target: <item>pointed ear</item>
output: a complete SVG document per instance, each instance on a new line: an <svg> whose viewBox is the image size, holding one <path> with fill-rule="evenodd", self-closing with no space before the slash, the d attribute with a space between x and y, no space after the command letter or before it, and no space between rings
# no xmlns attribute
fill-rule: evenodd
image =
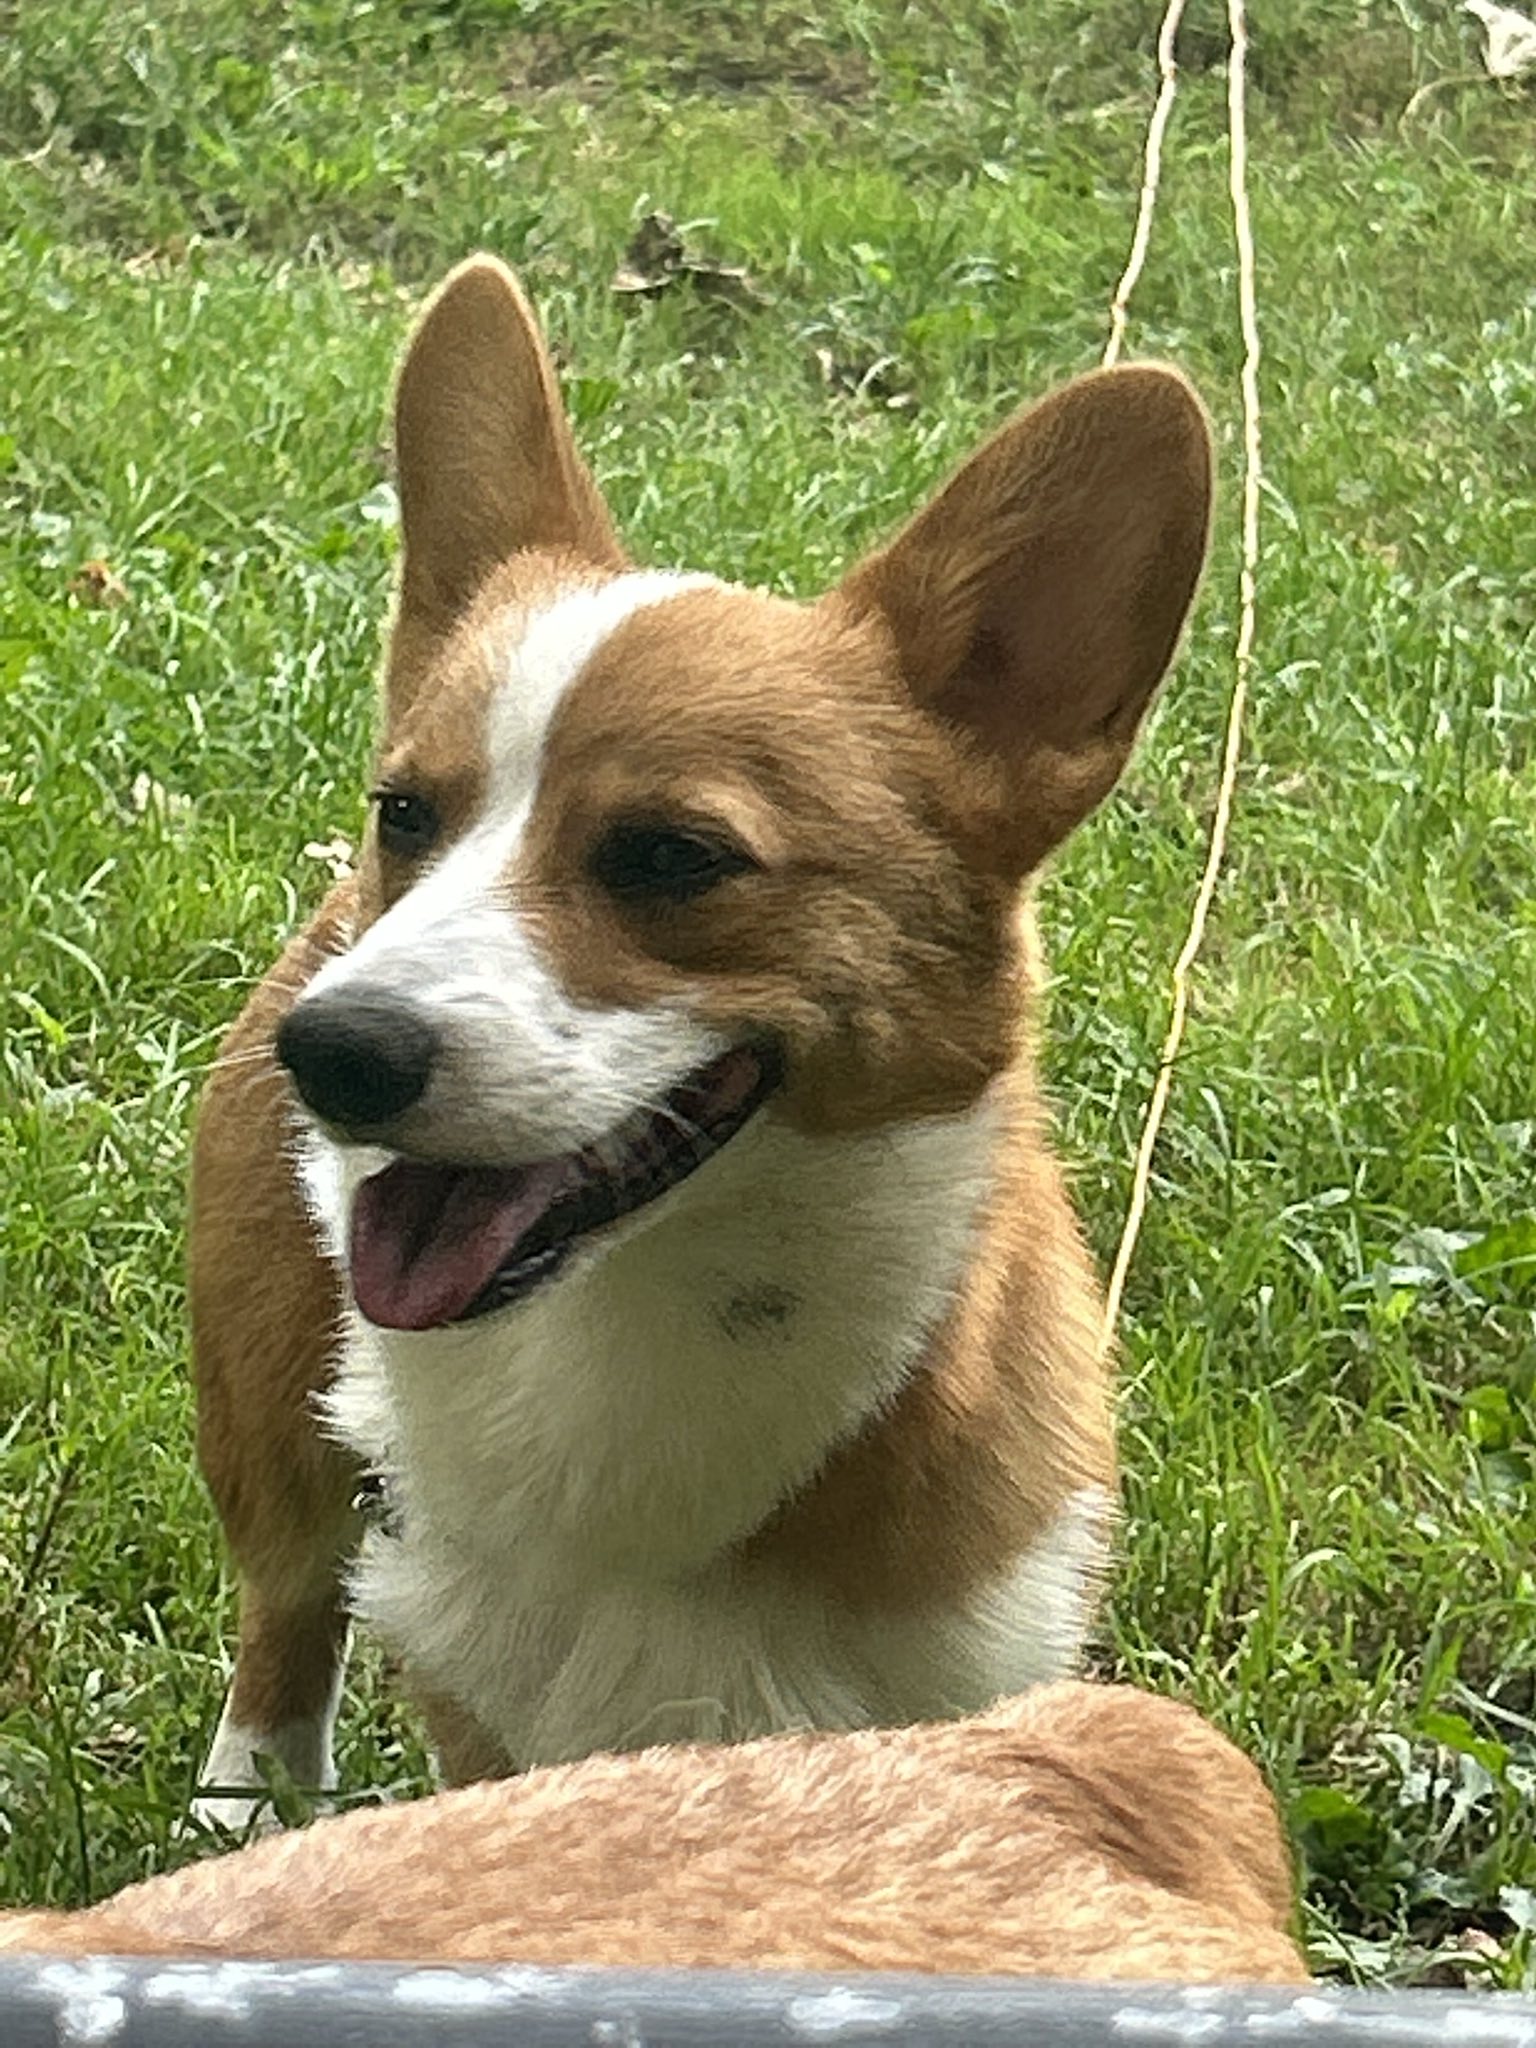
<svg viewBox="0 0 1536 2048"><path fill-rule="evenodd" d="M1142 717L1173 653L1205 559L1211 493L1211 444L1205 413L1189 385L1170 369L1136 365L1087 375L1016 417L977 453L891 544L851 572L841 594L856 612L880 614L891 632L909 689L925 710L965 729L1002 768L1008 818L1008 862L1025 873L1109 792L1121 772Z"/></svg>
<svg viewBox="0 0 1536 2048"><path fill-rule="evenodd" d="M396 390L395 435L403 547L398 614L388 667L391 702L432 645L452 626L492 570L511 554L529 547L569 548L599 563L621 566L624 558L605 507L575 448L562 406L556 377L529 305L507 267L483 254L457 267L429 302L408 347Z"/></svg>

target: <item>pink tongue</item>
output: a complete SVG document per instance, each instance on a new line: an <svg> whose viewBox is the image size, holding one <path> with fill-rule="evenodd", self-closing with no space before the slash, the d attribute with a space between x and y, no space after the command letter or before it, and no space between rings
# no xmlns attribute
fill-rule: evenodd
<svg viewBox="0 0 1536 2048"><path fill-rule="evenodd" d="M452 1321L469 1308L523 1236L578 1178L575 1160L556 1158L523 1168L446 1167L400 1160L362 1183L353 1206L350 1249L351 1283L357 1306L370 1322L390 1329L423 1330Z"/></svg>

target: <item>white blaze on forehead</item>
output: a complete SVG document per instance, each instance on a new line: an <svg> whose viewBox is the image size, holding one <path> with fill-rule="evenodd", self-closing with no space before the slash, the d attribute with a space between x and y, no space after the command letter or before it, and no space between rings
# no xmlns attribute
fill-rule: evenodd
<svg viewBox="0 0 1536 2048"><path fill-rule="evenodd" d="M325 968L311 987L317 992L368 971L388 957L408 953L415 962L471 910L496 908L499 879L514 858L533 805L547 734L560 703L602 644L630 615L693 589L716 584L708 575L642 570L622 575L601 586L575 588L526 618L515 638L505 628L488 627L484 655L495 679L484 738L487 765L486 794L480 814L470 828L349 951ZM471 964L459 955L460 971Z"/></svg>
<svg viewBox="0 0 1536 2048"><path fill-rule="evenodd" d="M475 822L352 947L322 968L305 997L351 988L399 997L433 1019L441 1046L427 1094L402 1122L406 1145L465 1162L514 1162L592 1143L638 1109L651 1107L687 1074L725 1050L725 1041L672 1005L602 1010L576 1003L546 964L503 886L533 808L549 727L563 698L610 635L631 615L716 579L665 572L632 572L602 585L573 589L521 622L520 632L490 626L484 647L494 684L484 737L487 771L486 798Z"/></svg>
<svg viewBox="0 0 1536 2048"><path fill-rule="evenodd" d="M514 641L499 645L495 627L489 630L487 656L496 682L486 735L489 773L485 817L500 821L530 806L549 728L560 703L603 643L631 615L693 589L720 585L707 575L660 571L639 571L622 575L602 585L575 589L532 615Z"/></svg>

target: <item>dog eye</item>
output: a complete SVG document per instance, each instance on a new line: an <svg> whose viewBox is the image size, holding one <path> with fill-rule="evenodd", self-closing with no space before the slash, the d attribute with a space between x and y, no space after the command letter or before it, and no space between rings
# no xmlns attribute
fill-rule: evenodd
<svg viewBox="0 0 1536 2048"><path fill-rule="evenodd" d="M600 884L621 901L683 903L700 896L731 877L756 867L754 860L740 848L693 832L658 825L628 824L612 827L598 844L591 857L590 870Z"/></svg>
<svg viewBox="0 0 1536 2048"><path fill-rule="evenodd" d="M418 858L431 848L438 835L439 821L436 810L428 800L414 793L384 789L372 793L377 812L379 840L384 850L405 859Z"/></svg>

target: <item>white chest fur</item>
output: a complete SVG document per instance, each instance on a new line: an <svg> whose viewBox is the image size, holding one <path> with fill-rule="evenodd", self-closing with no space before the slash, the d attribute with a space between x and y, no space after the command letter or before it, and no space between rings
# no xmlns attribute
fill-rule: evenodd
<svg viewBox="0 0 1536 2048"><path fill-rule="evenodd" d="M466 1705L519 1766L662 1740L744 1737L786 1727L897 1722L968 1709L1068 1668L1077 1650L1104 1541L1108 1504L1091 1494L1072 1495L1032 1553L960 1611L878 1623L733 1556L736 1545L818 1469L830 1449L893 1397L953 1295L968 1254L996 1129L988 1109L860 1139L808 1140L763 1117L667 1203L517 1309L459 1329L414 1335L355 1328L330 1402L337 1429L390 1479L403 1533L369 1538L355 1580L356 1606L427 1682ZM311 1182L333 1219L344 1195L322 1170Z"/></svg>

